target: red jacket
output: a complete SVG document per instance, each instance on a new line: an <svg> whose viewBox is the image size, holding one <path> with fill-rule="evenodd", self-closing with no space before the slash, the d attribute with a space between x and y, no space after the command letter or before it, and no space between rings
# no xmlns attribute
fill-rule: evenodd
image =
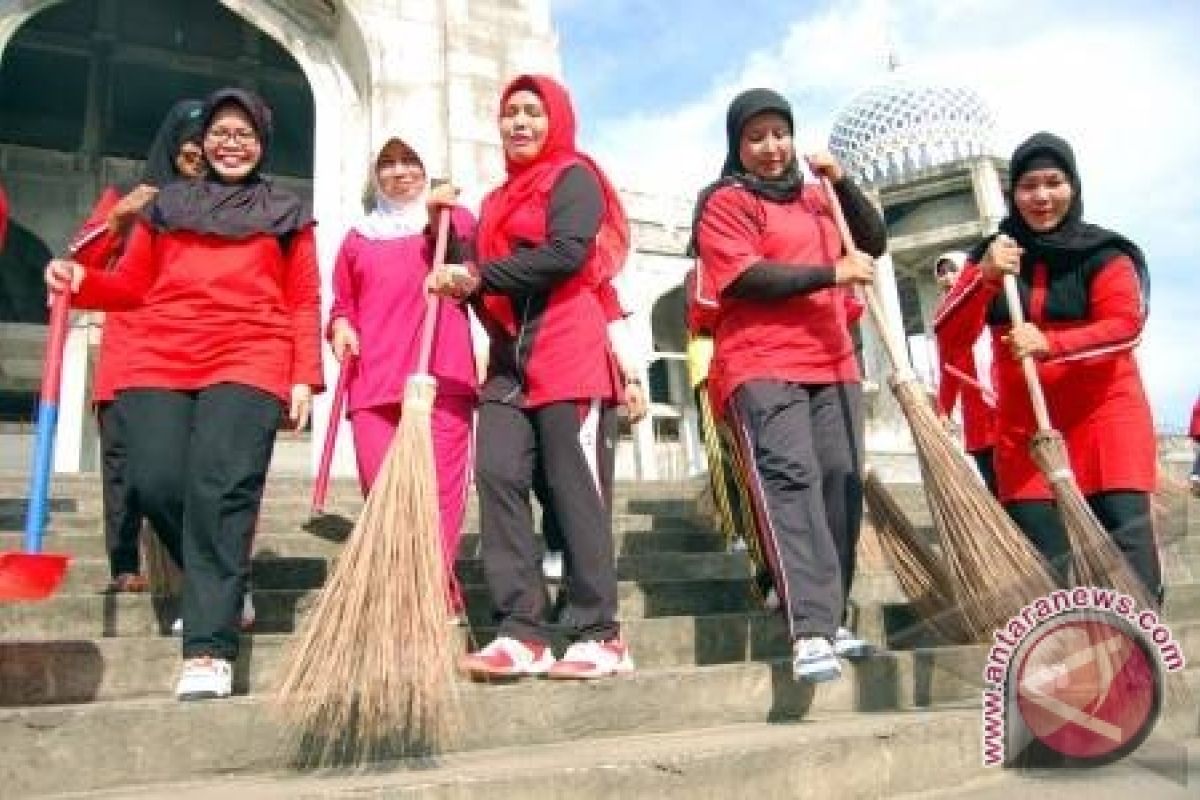
<svg viewBox="0 0 1200 800"><path fill-rule="evenodd" d="M78 307L120 311L140 307L129 333L125 361L114 389L139 388L199 389L228 381L259 388L289 403L292 384L307 384L322 390L319 318L319 283L312 226L294 233L285 253L278 238L263 234L237 241L182 231L155 234L143 222L137 222L115 271L88 271L74 300Z"/></svg>
<svg viewBox="0 0 1200 800"><path fill-rule="evenodd" d="M92 394L93 403L98 404L113 401L116 387L123 382L121 370L128 360L129 349L133 343L133 321L138 311L108 312L105 316L93 381ZM104 191L74 239L79 245L73 247L72 257L90 270L107 270L113 268L123 246L123 238L106 228L109 215L114 205L122 198L116 187L109 187ZM104 232L92 236L100 228Z"/></svg>
<svg viewBox="0 0 1200 800"><path fill-rule="evenodd" d="M1144 325L1140 286L1131 261L1123 255L1110 260L1096 272L1089 289L1086 319L1072 320L1046 320L1047 279L1044 265L1035 265L1031 282L1028 320L1042 330L1050 345L1049 357L1036 363L1053 427L1063 434L1076 480L1085 495L1112 490L1154 491L1156 474L1156 441L1150 412L1133 352ZM997 436L995 463L1001 500L1051 499L1049 487L1029 454L1029 446L1036 427L1021 366L1000 338L1009 330L1008 324L991 326L998 387ZM990 305L1003 293L1001 283L985 280L977 264L968 262L960 279L942 305L934 323L939 348L946 352L967 352L982 332Z"/></svg>
<svg viewBox="0 0 1200 800"><path fill-rule="evenodd" d="M989 373L981 382L975 355L975 348L984 344L979 342L972 343L970 347L954 347L959 343L939 340L937 348L938 372L937 406L940 413L950 417L961 399L964 448L971 453L994 447L996 439L995 396L989 397L960 376L963 375L988 387L996 387L997 378L994 360L989 367ZM934 314L936 320L950 296L946 296Z"/></svg>
<svg viewBox="0 0 1200 800"><path fill-rule="evenodd" d="M807 383L858 382L860 376L849 331L847 293L837 286L776 301L742 300L721 295L747 268L761 261L831 267L842 254L841 240L823 194L817 186L806 186L800 197L789 203L765 202L737 185L718 189L705 205L696 234L697 248L704 265L702 280L720 300L714 329L715 351L709 377L713 408L723 413L730 395L743 383L757 379L774 379Z"/></svg>
<svg viewBox="0 0 1200 800"><path fill-rule="evenodd" d="M1190 424L1189 433L1190 437L1200 442L1200 397L1198 397L1193 407Z"/></svg>

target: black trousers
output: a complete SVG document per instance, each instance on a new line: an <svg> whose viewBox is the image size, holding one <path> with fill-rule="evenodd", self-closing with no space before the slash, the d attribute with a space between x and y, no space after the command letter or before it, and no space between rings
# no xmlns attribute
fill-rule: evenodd
<svg viewBox="0 0 1200 800"><path fill-rule="evenodd" d="M814 636L832 637L843 620L855 568L855 556L862 514L862 458L863 416L860 384L803 384L771 380L754 380L738 388L729 403L730 424L748 470L747 481L758 522L755 531L786 614L792 639Z"/></svg>
<svg viewBox="0 0 1200 800"><path fill-rule="evenodd" d="M125 475L127 459L127 439L119 401L115 400L98 404L96 408L101 447L102 498L106 547L109 559L111 577L140 572L139 533L144 519L135 496L130 490Z"/></svg>
<svg viewBox="0 0 1200 800"><path fill-rule="evenodd" d="M1146 588L1150 596L1161 603L1163 595L1162 575L1154 535L1150 496L1145 492L1113 491L1087 495L1086 500L1101 523L1113 538L1134 573ZM1004 506L1012 519L1049 562L1060 583L1066 586L1070 553L1065 527L1054 503L1048 500L1007 502Z"/></svg>
<svg viewBox="0 0 1200 800"><path fill-rule="evenodd" d="M257 518L282 408L276 396L241 384L220 384L195 391L132 389L121 393L128 420L129 463L126 474L145 513L163 536L179 535L184 569L182 608L184 658L211 656L231 660L237 657L239 639L238 622L248 568L246 556Z"/></svg>
<svg viewBox="0 0 1200 800"><path fill-rule="evenodd" d="M993 496L998 496L998 486L994 463L994 447L989 447L970 453L978 468L981 478Z"/></svg>
<svg viewBox="0 0 1200 800"><path fill-rule="evenodd" d="M566 546L562 531L549 500L549 491L543 466L539 460L535 467L532 485L533 494L542 509L541 524L545 550L549 551L562 552ZM612 480L610 473L608 482L611 487Z"/></svg>
<svg viewBox="0 0 1200 800"><path fill-rule="evenodd" d="M544 471L546 499L563 538L568 599L561 618L577 639L608 640L619 635L617 584L611 521L611 488L605 476L611 476L616 424L616 410L597 401L555 403L535 409L525 409L497 402L484 402L479 409L477 433L476 486L479 499L484 569L501 634L528 641L547 642L546 622L548 594L540 562L540 551L534 536L530 493L539 461Z"/></svg>

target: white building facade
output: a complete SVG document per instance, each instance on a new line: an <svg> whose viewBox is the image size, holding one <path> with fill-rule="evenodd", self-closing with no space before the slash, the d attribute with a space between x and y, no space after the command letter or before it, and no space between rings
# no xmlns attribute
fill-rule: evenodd
<svg viewBox="0 0 1200 800"><path fill-rule="evenodd" d="M315 213L326 307L335 252L350 223L359 215L367 167L380 142L396 134L418 149L431 175L451 177L470 204L504 176L495 119L500 89L510 76L527 71L561 73L549 0L0 0L0 180L9 195L18 245L4 249L3 259L20 261L0 273L23 276L19 285L0 284L0 439L9 458L0 467L19 467L29 434L19 419L28 418L40 367L40 268L50 254L61 250L103 187L136 177L141 153L170 102L229 83L258 89L275 108L278 156L268 166L282 181L311 196ZM889 223L891 254L879 263L881 294L919 363L929 360L922 340L935 300L929 266L938 252L965 246L993 228L1004 211L998 183L1003 166L992 151L990 111L969 89L911 85L893 79L853 99L835 124L830 146L875 198ZM683 277L691 263L684 255L691 225L691 199L624 193L636 249L618 283L636 350L643 359L652 402L649 420L626 431L617 452L620 478L680 478L705 470L684 361ZM100 325L95 315L79 315L70 337L55 467L66 472L96 469L97 445L89 408L89 365ZM874 337L867 333L868 445L876 462L910 463L912 446L884 383L887 372ZM329 421L329 393L317 400L311 437L281 440L275 469L310 470ZM341 435L336 470L351 475L350 437ZM336 362L326 359L327 385L334 385Z"/></svg>

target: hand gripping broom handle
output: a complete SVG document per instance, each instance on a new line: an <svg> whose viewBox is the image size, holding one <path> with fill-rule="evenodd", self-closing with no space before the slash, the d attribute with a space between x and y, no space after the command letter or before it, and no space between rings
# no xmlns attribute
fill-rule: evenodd
<svg viewBox="0 0 1200 800"><path fill-rule="evenodd" d="M1027 355L1021 359L1021 363L1028 389L1037 425L1040 431L1051 431L1052 427L1042 387L1033 358ZM1015 276L1007 273L1003 277L1003 285L1012 324L1017 325L1025 322L1021 301Z"/></svg>
<svg viewBox="0 0 1200 800"><path fill-rule="evenodd" d="M439 299L437 295L430 294L427 299L426 313L423 324L418 363L417 374L429 375L433 336L436 325ZM443 206L439 212L438 226L433 258L432 268L436 269L444 265L448 243L451 218L451 208Z"/></svg>
<svg viewBox="0 0 1200 800"><path fill-rule="evenodd" d="M857 287L865 296L869 313L888 354L893 371L906 376L912 374L912 369L904 346L893 336L892 329L887 323L886 312L873 285ZM829 207L840 234L844 248L847 253L857 250L839 201L831 182L824 174L816 173L826 195Z"/></svg>

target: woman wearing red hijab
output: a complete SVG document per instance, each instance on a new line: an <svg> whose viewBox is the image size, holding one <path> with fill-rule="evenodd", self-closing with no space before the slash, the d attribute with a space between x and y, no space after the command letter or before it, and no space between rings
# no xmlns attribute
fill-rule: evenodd
<svg viewBox="0 0 1200 800"><path fill-rule="evenodd" d="M612 540L610 495L605 479L615 437L615 406L621 394L620 372L608 341L606 312L599 291L621 267L628 252L628 226L617 195L597 165L575 148L575 118L566 89L548 77L527 75L514 79L503 92L498 121L509 178L483 202L472 264L444 266L429 279L432 290L457 298L471 296L490 338L489 364L478 416L476 482L480 505L484 568L499 628L495 641L464 659L463 670L476 677L546 674L553 678L598 678L634 669L617 624L617 584ZM556 664L546 628L547 594L532 525L530 487L538 463L543 466L549 503L561 526L571 575L569 601L563 617L571 622L575 641Z"/></svg>

